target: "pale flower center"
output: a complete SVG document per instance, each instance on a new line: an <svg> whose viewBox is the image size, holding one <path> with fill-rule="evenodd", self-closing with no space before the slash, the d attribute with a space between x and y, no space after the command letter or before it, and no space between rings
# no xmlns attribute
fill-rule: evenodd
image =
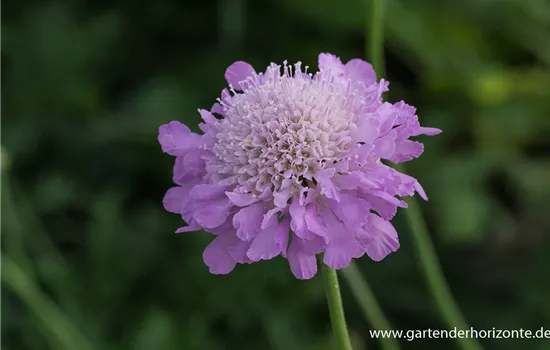
<svg viewBox="0 0 550 350"><path fill-rule="evenodd" d="M285 178L304 187L312 184L316 173L341 160L352 146L350 134L356 128L354 114L350 106L353 102L346 90L349 86L338 85L325 79L312 79L303 73L290 74L285 64L285 73L281 76L275 72L276 66L264 76L259 75L252 79L242 92L224 100L224 110L225 118L220 121L214 149L217 177L227 185L236 185L235 192L250 193L260 193L269 188L274 192L280 189ZM261 85L258 79L263 79Z"/></svg>

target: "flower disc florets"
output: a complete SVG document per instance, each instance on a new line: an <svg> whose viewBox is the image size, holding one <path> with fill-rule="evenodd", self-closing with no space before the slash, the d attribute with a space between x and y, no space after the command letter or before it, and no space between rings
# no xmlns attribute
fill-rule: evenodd
<svg viewBox="0 0 550 350"><path fill-rule="evenodd" d="M174 181L178 186L169 190L164 199L165 209L180 214L189 225L176 232L204 229L217 236L202 254L212 273L229 273L237 263L248 263L281 255L287 258L294 276L303 279L314 277L317 269L315 255L324 252L324 263L336 269L347 266L351 260L367 253L373 260L380 260L399 246L396 232L389 221L395 214L397 207L407 207L397 196L411 196L416 190L425 199L423 189L414 178L398 172L380 162L382 158L397 163L417 157L423 152L423 145L407 138L423 134L433 135L439 133L438 129L420 127L415 109L402 102L393 105L382 101L381 95L389 84L383 80L378 83L371 65L355 58L344 65L336 56L322 53L319 57L319 72L310 75L300 64L278 66L272 63L264 73L258 73L246 62L236 62L227 69L226 78L230 86L210 111L200 110L204 123L200 124L203 135L194 134L183 124L175 121L160 127L159 140L164 151L175 156Z"/></svg>

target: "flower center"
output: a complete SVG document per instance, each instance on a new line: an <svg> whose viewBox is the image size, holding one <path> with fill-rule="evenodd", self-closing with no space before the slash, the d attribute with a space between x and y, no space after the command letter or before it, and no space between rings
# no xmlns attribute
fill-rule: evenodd
<svg viewBox="0 0 550 350"><path fill-rule="evenodd" d="M356 127L354 123L355 117L351 107L353 101L348 96L345 85L324 79L317 79L300 72L299 64L296 68L297 72L292 76L285 63L283 76L278 74L280 67L274 66L270 67L264 76L256 75L242 92L225 98L223 102L225 118L221 120L214 148L217 175L228 185L237 184L236 192L247 192L260 193L270 187L274 192L280 189L286 178L298 185L310 187L315 183L314 175L318 172L341 160L352 145L350 134Z"/></svg>

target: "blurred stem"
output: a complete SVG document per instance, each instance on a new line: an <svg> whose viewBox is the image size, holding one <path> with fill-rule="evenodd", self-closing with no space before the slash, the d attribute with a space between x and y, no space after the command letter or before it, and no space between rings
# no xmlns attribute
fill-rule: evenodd
<svg viewBox="0 0 550 350"><path fill-rule="evenodd" d="M22 224L18 217L16 212L12 194L10 190L10 179L7 171L2 170L2 177L1 190L2 196L1 200L2 208L2 232L10 231L10 235L4 236L3 245L3 252L9 252L13 258L28 274L33 275L34 271L32 263L27 257L23 240L23 229Z"/></svg>
<svg viewBox="0 0 550 350"><path fill-rule="evenodd" d="M456 327L460 330L466 330L470 328L462 315L458 306L454 300L449 287L446 282L433 244L431 240L418 202L414 196L407 200L408 207L405 211L407 220L414 238L417 256L420 262L427 283L438 307L449 329ZM483 349L476 339L466 338L457 338L461 348L465 350L472 350ZM406 169L402 164L398 164L393 167L399 171L405 173Z"/></svg>
<svg viewBox="0 0 550 350"><path fill-rule="evenodd" d="M241 48L243 43L245 26L244 20L245 18L245 0L222 0L219 14L221 22L220 29L220 38L222 47L229 52L238 52Z"/></svg>
<svg viewBox="0 0 550 350"><path fill-rule="evenodd" d="M74 323L50 300L41 294L39 290L30 277L11 258L4 255L2 258L2 279L29 308L40 322L44 332L53 335L46 337L50 342L53 349L64 349L71 350L75 349L92 350L93 346L74 325Z"/></svg>
<svg viewBox="0 0 550 350"><path fill-rule="evenodd" d="M41 275L52 290L56 292L63 307L76 311L74 295L70 293L70 272L67 264L56 248L36 216L29 200L8 172L4 172L2 180L2 205L6 214L2 224L9 233L6 237L5 250L31 278L35 275ZM25 251L25 239L28 232L32 232L30 252ZM28 256L32 256L36 264L32 264ZM40 246L40 250L32 249ZM32 267L36 266L36 270Z"/></svg>
<svg viewBox="0 0 550 350"><path fill-rule="evenodd" d="M367 14L366 28L367 34L366 39L367 37L367 55L377 74L379 79L384 73L384 53L383 49L384 47L383 42L384 38L383 31L384 3L383 5L384 0L370 0L370 8Z"/></svg>
<svg viewBox="0 0 550 350"><path fill-rule="evenodd" d="M458 329L465 330L469 328L458 307L452 296L441 269L433 244L427 231L420 207L415 197L411 197L408 201L408 208L405 212L406 217L415 241L416 252L422 268L427 283L438 307L448 327L451 328L457 327ZM379 78L383 73L384 68L383 61L383 0L371 0L370 7L366 40L368 50L367 55L370 59ZM480 344L474 339L461 338L457 340L463 350L474 350L481 349ZM394 168L402 173L406 173L406 168L401 164L397 164Z"/></svg>
<svg viewBox="0 0 550 350"><path fill-rule="evenodd" d="M340 291L338 278L335 270L326 265L319 259L325 288L333 332L339 350L352 350L352 348L347 329Z"/></svg>
<svg viewBox="0 0 550 350"><path fill-rule="evenodd" d="M348 267L343 270L343 274L347 281L366 318L373 328L377 330L391 330L392 328L385 316L381 308L377 303L375 295L366 281L362 276L360 271L352 260ZM389 350L396 350L401 349L397 339L381 337L377 339L380 343L382 349Z"/></svg>

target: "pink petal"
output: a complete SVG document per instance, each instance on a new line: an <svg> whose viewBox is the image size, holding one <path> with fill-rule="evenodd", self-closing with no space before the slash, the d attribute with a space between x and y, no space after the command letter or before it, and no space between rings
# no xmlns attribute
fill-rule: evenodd
<svg viewBox="0 0 550 350"><path fill-rule="evenodd" d="M326 249L327 245L322 237L318 236L315 236L311 239L302 239L302 250L305 254L310 255L314 255L322 253ZM300 238L294 237L294 239L298 239Z"/></svg>
<svg viewBox="0 0 550 350"><path fill-rule="evenodd" d="M380 133L380 121L373 117L364 117L357 122L357 128L352 131L351 135L352 141L357 142L365 142L368 144L370 143L378 137Z"/></svg>
<svg viewBox="0 0 550 350"><path fill-rule="evenodd" d="M371 64L364 61L360 59L352 59L346 63L344 70L345 76L353 80L361 81L367 86L376 82L376 74Z"/></svg>
<svg viewBox="0 0 550 350"><path fill-rule="evenodd" d="M395 215L397 211L397 206L379 197L369 194L365 194L364 198L371 203L372 209L376 211L381 217L387 220L391 220Z"/></svg>
<svg viewBox="0 0 550 350"><path fill-rule="evenodd" d="M184 185L194 180L200 180L206 174L205 167L205 162L201 155L201 152L194 151L186 153L184 156L177 156L176 159L173 172L173 181L177 184Z"/></svg>
<svg viewBox="0 0 550 350"><path fill-rule="evenodd" d="M416 191L421 197L423 199L427 201L428 199L428 198L423 188L417 180L414 185L414 187Z"/></svg>
<svg viewBox="0 0 550 350"><path fill-rule="evenodd" d="M315 237L315 233L311 231L307 228L307 224L305 220L306 208L305 206L299 204L299 200L295 197L292 202L289 208L289 213L291 217L290 227L295 234L299 237L305 239L311 239Z"/></svg>
<svg viewBox="0 0 550 350"><path fill-rule="evenodd" d="M282 211L281 210L280 208L274 208L269 210L268 210L266 214L264 214L261 225L262 230L263 229L268 227L271 226L272 222L277 216L274 217L274 215Z"/></svg>
<svg viewBox="0 0 550 350"><path fill-rule="evenodd" d="M168 124L160 125L158 139L163 151L174 156L179 156L183 155L189 151L194 149L198 149L201 143L201 136L191 132L189 128L180 122L173 121Z"/></svg>
<svg viewBox="0 0 550 350"><path fill-rule="evenodd" d="M385 102L379 106L376 112L378 115L381 122L380 129L380 135L384 135L391 131L395 123L397 117L397 113L394 105L390 103Z"/></svg>
<svg viewBox="0 0 550 350"><path fill-rule="evenodd" d="M237 235L240 239L244 241L248 241L255 237L261 230L261 226L264 214L266 213L263 203L258 203L241 209L233 218L233 224L237 231Z"/></svg>
<svg viewBox="0 0 550 350"><path fill-rule="evenodd" d="M248 250L252 242L242 241L236 237L235 242L235 243L230 246L229 245L228 251L230 255L236 262L241 263L248 263L252 262L248 257L246 253Z"/></svg>
<svg viewBox="0 0 550 350"><path fill-rule="evenodd" d="M232 259L230 255L228 250L229 246L232 242L231 237L223 235L224 236L218 236L208 245L203 253L203 259L205 263L209 268L210 273L215 274L227 274L231 272L236 265L236 261Z"/></svg>
<svg viewBox="0 0 550 350"><path fill-rule="evenodd" d="M193 224L179 228L176 232L178 234L195 231L199 230L202 228L197 223L193 223Z"/></svg>
<svg viewBox="0 0 550 350"><path fill-rule="evenodd" d="M248 206L256 202L258 202L259 198L249 193L245 194L238 193L232 192L225 192L225 193L231 202L237 206L242 207Z"/></svg>
<svg viewBox="0 0 550 350"><path fill-rule="evenodd" d="M190 198L197 201L206 201L215 199L219 199L226 198L225 194L227 187L215 184L201 184L196 186L191 190L190 194Z"/></svg>
<svg viewBox="0 0 550 350"><path fill-rule="evenodd" d="M332 232L332 238L330 242L327 246L323 260L325 264L335 269L343 268L348 266L352 259L356 254L359 248L357 241L353 238L353 233L347 229L329 209L323 211L325 223L329 231Z"/></svg>
<svg viewBox="0 0 550 350"><path fill-rule="evenodd" d="M432 136L440 134L442 131L442 130L435 128L424 127L420 127L418 130L418 133L416 133L410 136L414 136L423 135L421 134Z"/></svg>
<svg viewBox="0 0 550 350"><path fill-rule="evenodd" d="M373 151L379 158L383 158L388 159L393 155L396 147L395 136L396 138L395 132L391 132L383 137L377 138L374 142L374 146L375 146Z"/></svg>
<svg viewBox="0 0 550 350"><path fill-rule="evenodd" d="M331 169L326 169L322 171L318 172L314 175L315 179L319 184L321 189L320 193L328 198L335 199L333 200L340 201L340 191L334 183L331 178L332 178L335 172L335 168L329 168Z"/></svg>
<svg viewBox="0 0 550 350"><path fill-rule="evenodd" d="M260 231L255 237L252 242L248 251L247 250L247 255L252 261L267 260L271 259L280 254L281 250L281 246L276 242L275 237L278 225L274 225Z"/></svg>
<svg viewBox="0 0 550 350"><path fill-rule="evenodd" d="M424 148L423 144L415 141L408 140L404 140L396 144L396 148L394 153L390 158L386 158L395 163L399 163L411 160L420 156L423 152Z"/></svg>
<svg viewBox="0 0 550 350"><path fill-rule="evenodd" d="M330 201L329 205L340 221L342 221L345 226L352 231L358 229L367 219L370 209L370 203L365 200L349 194L342 194L340 202Z"/></svg>
<svg viewBox="0 0 550 350"><path fill-rule="evenodd" d="M213 104L210 111L211 113L215 113L218 114L223 115L224 111L223 112L223 107L217 102Z"/></svg>
<svg viewBox="0 0 550 350"><path fill-rule="evenodd" d="M344 66L341 61L338 57L332 54L326 53L321 53L318 58L318 65L320 70L325 71L330 71L331 75L339 75L343 74L344 70Z"/></svg>
<svg viewBox="0 0 550 350"><path fill-rule="evenodd" d="M288 249L288 243L290 231L290 218L287 214L283 219L278 225L277 229L275 233L275 241L279 246L281 251L281 255L286 258L287 247Z"/></svg>
<svg viewBox="0 0 550 350"><path fill-rule="evenodd" d="M218 129L217 123L217 119L208 111L203 109L199 109L199 112L204 122L204 123L199 124L199 128L205 133L216 133Z"/></svg>
<svg viewBox="0 0 550 350"><path fill-rule="evenodd" d="M237 89L241 88L240 82L245 81L248 77L252 76L256 73L253 67L249 64L245 62L241 61L237 61L227 68L225 74L225 78L230 85Z"/></svg>
<svg viewBox="0 0 550 350"><path fill-rule="evenodd" d="M392 252L395 252L399 247L399 243L397 233L391 223L375 215L371 215L369 219L371 226L369 232L374 241L367 245L365 249L368 255L375 261L380 261Z"/></svg>
<svg viewBox="0 0 550 350"><path fill-rule="evenodd" d="M315 255L308 255L303 252L303 248L301 244L301 240L297 239L293 239L291 243L287 253L287 257L289 264L291 270L295 277L299 279L311 279L317 272L317 263Z"/></svg>
<svg viewBox="0 0 550 350"><path fill-rule="evenodd" d="M171 187L166 193L163 199L163 204L166 211L179 214L181 215L182 209L187 197L189 190L183 187Z"/></svg>
<svg viewBox="0 0 550 350"><path fill-rule="evenodd" d="M330 236L331 237L329 232L325 226L323 220L318 212L317 205L314 203L312 203L307 206L306 213L304 218L306 222L308 229L324 239L327 244L330 240Z"/></svg>
<svg viewBox="0 0 550 350"><path fill-rule="evenodd" d="M233 207L232 203L226 198L222 198L220 199L216 199L209 201L204 202L199 205L197 210L193 213L193 217L199 224L205 228L215 228L223 224L229 216Z"/></svg>

